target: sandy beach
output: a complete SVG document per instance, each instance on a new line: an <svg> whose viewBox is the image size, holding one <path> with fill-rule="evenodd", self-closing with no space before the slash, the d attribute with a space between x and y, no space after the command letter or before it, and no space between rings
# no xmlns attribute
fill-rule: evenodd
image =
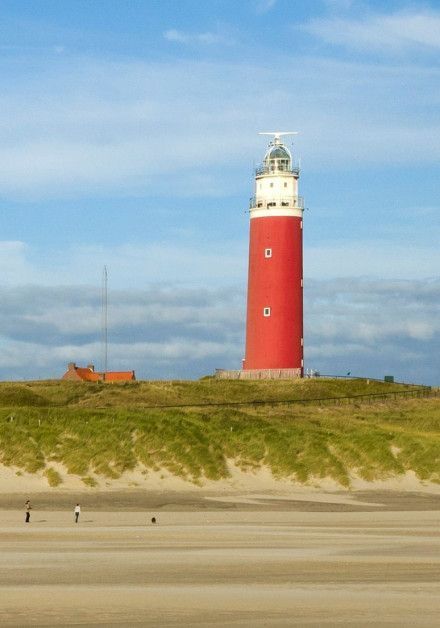
<svg viewBox="0 0 440 628"><path fill-rule="evenodd" d="M25 525L21 494L4 495L0 500L0 624L6 626L100 626L296 626L437 626L440 613L440 501L437 494L376 491L344 493L304 492L297 495L278 493L150 493L133 492L82 496L83 511L78 525L74 525L71 494L36 493L32 497L33 508L30 525ZM151 523L151 516L157 516L157 525Z"/></svg>

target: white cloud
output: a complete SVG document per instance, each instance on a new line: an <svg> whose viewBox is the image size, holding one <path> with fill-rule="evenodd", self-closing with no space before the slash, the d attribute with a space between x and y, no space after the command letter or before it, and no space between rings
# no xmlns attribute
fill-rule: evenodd
<svg viewBox="0 0 440 628"><path fill-rule="evenodd" d="M37 284L47 286L76 285L100 285L102 268L106 264L109 270L109 284L112 289L134 288L151 285L178 285L182 287L217 287L234 284L245 287L247 268L247 249L246 230L243 225L242 239L213 246L211 242L192 237L166 242L151 242L140 245L123 244L115 246L92 245L88 246L78 245L70 248L46 250L46 255L22 242L0 242L0 263L2 267L1 285L7 286ZM390 240L361 240L314 244L308 244L304 250L305 281L314 280L330 280L336 277L344 278L348 281L358 278L380 278L384 280L426 279L438 277L440 265L440 252L437 245L416 245L393 241L392 234Z"/></svg>
<svg viewBox="0 0 440 628"><path fill-rule="evenodd" d="M208 31L199 33L191 33L175 29L172 29L165 31L163 35L166 40L182 44L191 45L197 44L208 45L222 44L231 45L232 40L218 33Z"/></svg>
<svg viewBox="0 0 440 628"><path fill-rule="evenodd" d="M44 255L22 242L0 242L0 263L2 267L1 285L10 286L34 283L47 286L62 285L100 285L102 268L106 263L109 270L109 283L115 288L139 287L139 285L177 283L182 286L217 286L242 281L246 272L247 254L244 242L228 241L225 253L225 243L220 247L213 247L210 242L198 241L196 247L190 242L153 242L138 246L127 244L116 246L75 246L69 249L53 249Z"/></svg>
<svg viewBox="0 0 440 628"><path fill-rule="evenodd" d="M188 61L175 63L113 62L75 59L62 55L50 71L36 62L34 79L16 69L14 87L0 96L0 189L3 197L49 197L128 194L144 195L153 190L157 196L167 196L179 189L179 195L221 196L243 190L243 181L253 157L263 152L263 147L256 131L274 124L274 111L278 126L291 126L293 111L296 124L301 131L298 141L305 164L310 168L375 165L437 163L440 158L440 128L437 117L438 98L436 90L440 77L439 68L359 64L307 58L283 57L279 63L268 66L263 64Z"/></svg>
<svg viewBox="0 0 440 628"><path fill-rule="evenodd" d="M244 323L244 295L233 290L212 290L147 287L143 290L123 291L112 290L109 294L109 323L108 327L110 368L135 369L140 377L192 377L212 372L215 367L225 365L229 367L239 363L242 354ZM91 363L100 366L101 348L100 299L99 288L79 287L47 288L39 286L24 286L20 288L2 288L0 307L0 347L0 378L60 377L68 362Z"/></svg>
<svg viewBox="0 0 440 628"><path fill-rule="evenodd" d="M315 279L330 279L336 277L379 277L383 279L395 278L400 279L416 279L439 276L440 252L438 246L421 245L413 243L409 245L395 240L391 237L389 240L363 240L349 241L345 240L331 243L307 246L304 252L304 266L306 270L306 276Z"/></svg>
<svg viewBox="0 0 440 628"><path fill-rule="evenodd" d="M265 14L271 11L275 6L277 2L277 0L257 0L256 8L256 12L259 14Z"/></svg>
<svg viewBox="0 0 440 628"><path fill-rule="evenodd" d="M397 379L438 385L440 368L440 280L422 281L392 280L372 280L351 278L325 281L311 281L306 284L305 319L305 340L307 365L329 374L343 374L350 369L354 375L368 375L380 377L387 372L395 373Z"/></svg>
<svg viewBox="0 0 440 628"><path fill-rule="evenodd" d="M26 244L20 241L0 241L0 256L1 278L1 284L6 285L12 285L19 281L23 281L26 283L30 283L36 280L37 276L34 269L28 259L29 250Z"/></svg>
<svg viewBox="0 0 440 628"><path fill-rule="evenodd" d="M352 7L354 0L324 0L325 5L330 9L337 11L346 10Z"/></svg>
<svg viewBox="0 0 440 628"><path fill-rule="evenodd" d="M366 51L387 51L400 52L417 48L437 50L440 48L440 13L432 11L403 11L390 14L373 14L359 19L335 18L321 18L310 21L301 28L328 43Z"/></svg>

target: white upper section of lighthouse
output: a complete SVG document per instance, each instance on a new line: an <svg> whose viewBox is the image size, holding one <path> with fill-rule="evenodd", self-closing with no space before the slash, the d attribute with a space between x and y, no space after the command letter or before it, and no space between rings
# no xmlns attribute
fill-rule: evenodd
<svg viewBox="0 0 440 628"><path fill-rule="evenodd" d="M250 200L250 217L283 216L291 216L302 217L303 207L303 199L298 194L299 167L294 165L291 153L281 140L281 136L297 134L295 132L275 132L271 133L260 133L264 135L273 135L274 139L270 142L262 164L255 169L255 194Z"/></svg>

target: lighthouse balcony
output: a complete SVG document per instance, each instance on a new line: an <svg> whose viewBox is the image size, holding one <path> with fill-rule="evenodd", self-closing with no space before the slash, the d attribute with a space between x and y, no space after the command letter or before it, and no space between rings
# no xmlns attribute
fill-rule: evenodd
<svg viewBox="0 0 440 628"><path fill-rule="evenodd" d="M285 174L287 173L292 174L296 177L299 177L300 171L299 166L293 166L289 164L259 164L255 169L255 176L268 175Z"/></svg>
<svg viewBox="0 0 440 628"><path fill-rule="evenodd" d="M250 198L249 205L249 209L268 209L284 207L291 208L300 209L304 209L304 198L301 196L290 196L267 199L254 196Z"/></svg>

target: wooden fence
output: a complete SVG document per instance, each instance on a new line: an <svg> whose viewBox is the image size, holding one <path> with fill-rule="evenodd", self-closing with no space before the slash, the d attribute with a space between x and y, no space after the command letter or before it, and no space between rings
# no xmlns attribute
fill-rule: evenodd
<svg viewBox="0 0 440 628"><path fill-rule="evenodd" d="M258 400L231 402L211 402L191 404L155 405L142 406L142 409L174 409L220 407L251 407L262 406L303 405L311 404L320 405L339 405L364 403L365 404L398 400L398 399L415 398L440 397L440 389L427 386L417 386L417 387L405 390L368 394L364 394L340 397L311 398L299 399L275 400Z"/></svg>

